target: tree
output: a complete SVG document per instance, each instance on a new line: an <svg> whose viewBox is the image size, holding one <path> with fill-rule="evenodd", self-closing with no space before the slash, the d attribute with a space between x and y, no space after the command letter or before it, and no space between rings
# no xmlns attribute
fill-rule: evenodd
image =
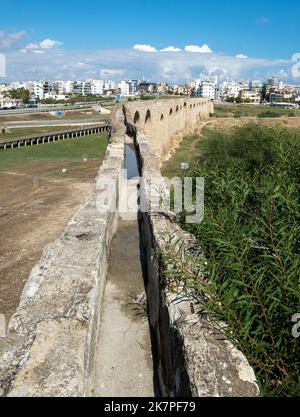
<svg viewBox="0 0 300 417"><path fill-rule="evenodd" d="M30 91L24 88L20 88L18 89L14 89L7 92L5 96L11 98L11 99L20 100L25 104L28 104L30 100Z"/></svg>
<svg viewBox="0 0 300 417"><path fill-rule="evenodd" d="M267 84L264 84L262 90L262 101L266 100L267 98Z"/></svg>

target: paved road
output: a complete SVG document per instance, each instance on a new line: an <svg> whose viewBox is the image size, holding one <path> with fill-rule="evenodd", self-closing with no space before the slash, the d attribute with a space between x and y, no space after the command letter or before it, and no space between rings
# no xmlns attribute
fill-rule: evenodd
<svg viewBox="0 0 300 417"><path fill-rule="evenodd" d="M5 126L8 128L20 128L41 127L66 126L77 126L88 125L96 123L100 123L108 120L108 116L104 117L100 117L87 119L83 119L77 120L79 119L69 120L49 120L27 121L19 121L5 122Z"/></svg>

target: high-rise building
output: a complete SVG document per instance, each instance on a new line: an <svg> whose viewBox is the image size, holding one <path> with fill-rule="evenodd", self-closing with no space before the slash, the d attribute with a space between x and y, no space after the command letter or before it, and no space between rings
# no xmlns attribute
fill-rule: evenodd
<svg viewBox="0 0 300 417"><path fill-rule="evenodd" d="M138 90L138 81L136 80L125 80L120 83L121 94L125 97L132 97L136 95Z"/></svg>

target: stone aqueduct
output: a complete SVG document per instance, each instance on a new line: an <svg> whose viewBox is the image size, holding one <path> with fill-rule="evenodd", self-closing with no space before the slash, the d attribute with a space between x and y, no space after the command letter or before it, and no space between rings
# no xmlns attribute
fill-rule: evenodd
<svg viewBox="0 0 300 417"><path fill-rule="evenodd" d="M7 338L0 341L0 396L90 396L95 382L94 365L98 336L101 325L101 308L106 280L111 242L118 226L119 214L109 206L99 212L97 203L107 198L106 177L118 182L124 165L125 143L134 142L141 174L145 183L144 194L149 198L149 185L152 176L161 177L160 166L186 134L194 133L202 119L206 120L214 105L207 99L179 99L133 102L117 106L112 113L112 135L105 160L99 170L96 182L86 200L70 221L61 237L55 242L45 248L41 260L33 269L23 292L19 307L9 323ZM145 267L147 278L146 290L148 298L149 321L157 354L160 390L166 397L187 396L257 396L259 392L254 373L247 360L229 341L214 336L213 332L202 323L191 307L192 303L188 295L179 301L177 291L168 287L168 277L163 269L161 254L166 250L166 243L162 236L172 236L177 242L179 238L188 249L195 245L193 237L185 233L172 221L170 213L157 214L150 212L142 215L140 227L141 242L145 255Z"/></svg>
<svg viewBox="0 0 300 417"><path fill-rule="evenodd" d="M210 100L201 98L189 99L178 98L180 99L161 100L156 102L146 101L129 103L126 105L127 115L130 120L137 128L142 130L148 138L149 144L161 159L162 161L168 157L170 150L177 146L185 135L192 133L199 127L199 122L208 118L209 114L213 112L213 104Z"/></svg>

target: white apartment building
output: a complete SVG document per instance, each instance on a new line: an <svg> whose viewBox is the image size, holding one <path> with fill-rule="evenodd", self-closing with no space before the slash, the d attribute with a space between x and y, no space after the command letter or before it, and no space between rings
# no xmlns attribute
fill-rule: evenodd
<svg viewBox="0 0 300 417"><path fill-rule="evenodd" d="M65 81L59 80L61 81L55 81L53 84L53 88L56 93L56 94L61 95L71 94L73 91L74 86L74 82L72 81Z"/></svg>
<svg viewBox="0 0 300 417"><path fill-rule="evenodd" d="M239 84L240 88L240 92L242 90L246 90L250 89L250 81L240 81Z"/></svg>
<svg viewBox="0 0 300 417"><path fill-rule="evenodd" d="M74 82L73 92L76 94L82 95L83 96L87 96L92 94L92 86L90 81L78 81Z"/></svg>
<svg viewBox="0 0 300 417"><path fill-rule="evenodd" d="M28 91L29 89L30 94L40 99L43 99L44 97L44 83L41 81L37 81L39 82L33 81L35 82L31 82L25 83L25 87Z"/></svg>
<svg viewBox="0 0 300 417"><path fill-rule="evenodd" d="M185 85L174 85L173 89L175 93L178 92L176 93L180 95L184 95L188 96L191 95L192 90L191 89L189 86Z"/></svg>
<svg viewBox="0 0 300 417"><path fill-rule="evenodd" d="M200 79L196 79L194 83L195 87L194 86L196 92L197 91L198 91L200 86L202 82L202 80Z"/></svg>
<svg viewBox="0 0 300 417"><path fill-rule="evenodd" d="M240 92L240 96L242 100L251 102L253 104L260 104L261 99L261 95L255 91L249 90L243 90Z"/></svg>
<svg viewBox="0 0 300 417"><path fill-rule="evenodd" d="M14 89L27 88L27 83L13 82L9 85L9 89Z"/></svg>
<svg viewBox="0 0 300 417"><path fill-rule="evenodd" d="M59 101L58 100L62 101L63 100L67 100L67 97L63 94L47 93L44 95L44 99L51 99L55 100Z"/></svg>
<svg viewBox="0 0 300 417"><path fill-rule="evenodd" d="M124 81L122 81L119 86L120 90L121 90L121 94L125 97L128 97L130 95L129 92L129 86L128 82Z"/></svg>
<svg viewBox="0 0 300 417"><path fill-rule="evenodd" d="M259 80L254 80L249 84L251 84L251 88L252 90L257 89L259 89L263 87L263 85L261 81Z"/></svg>
<svg viewBox="0 0 300 417"><path fill-rule="evenodd" d="M277 90L281 90L284 89L284 84L283 82L278 80L277 78L273 77L268 80L268 86Z"/></svg>
<svg viewBox="0 0 300 417"><path fill-rule="evenodd" d="M129 80L125 80L127 81L122 81L119 86L119 87L121 90L121 94L125 97L131 97L135 96L137 92L136 89L136 85L133 81Z"/></svg>
<svg viewBox="0 0 300 417"><path fill-rule="evenodd" d="M8 85L4 84L0 84L0 95L3 93L5 93L9 91L11 89Z"/></svg>
<svg viewBox="0 0 300 417"><path fill-rule="evenodd" d="M196 95L200 97L209 98L213 100L216 98L216 87L214 84L214 83L206 81L202 81L199 85L196 91Z"/></svg>
<svg viewBox="0 0 300 417"><path fill-rule="evenodd" d="M17 100L6 97L0 93L0 109L5 107L6 108L19 107L21 104L21 100Z"/></svg>
<svg viewBox="0 0 300 417"><path fill-rule="evenodd" d="M98 95L102 96L104 93L104 81L102 80L91 80L91 91L92 95Z"/></svg>
<svg viewBox="0 0 300 417"><path fill-rule="evenodd" d="M220 88L220 93L221 97L228 97L235 98L239 97L239 94L241 90L241 85L235 82L226 82L228 81L224 82L223 83Z"/></svg>
<svg viewBox="0 0 300 417"><path fill-rule="evenodd" d="M65 91L64 92L65 94L69 94L73 93L74 87L74 82L72 81L64 81L64 87Z"/></svg>
<svg viewBox="0 0 300 417"><path fill-rule="evenodd" d="M60 95L64 95L66 91L65 81L55 81L53 84L53 89L56 94Z"/></svg>
<svg viewBox="0 0 300 417"><path fill-rule="evenodd" d="M193 90L195 90L197 85L197 82L194 80L189 83L188 84L189 87Z"/></svg>
<svg viewBox="0 0 300 417"><path fill-rule="evenodd" d="M105 81L104 82L104 89L105 91L110 90L114 90L118 88L116 87L118 87L116 82L109 80Z"/></svg>

